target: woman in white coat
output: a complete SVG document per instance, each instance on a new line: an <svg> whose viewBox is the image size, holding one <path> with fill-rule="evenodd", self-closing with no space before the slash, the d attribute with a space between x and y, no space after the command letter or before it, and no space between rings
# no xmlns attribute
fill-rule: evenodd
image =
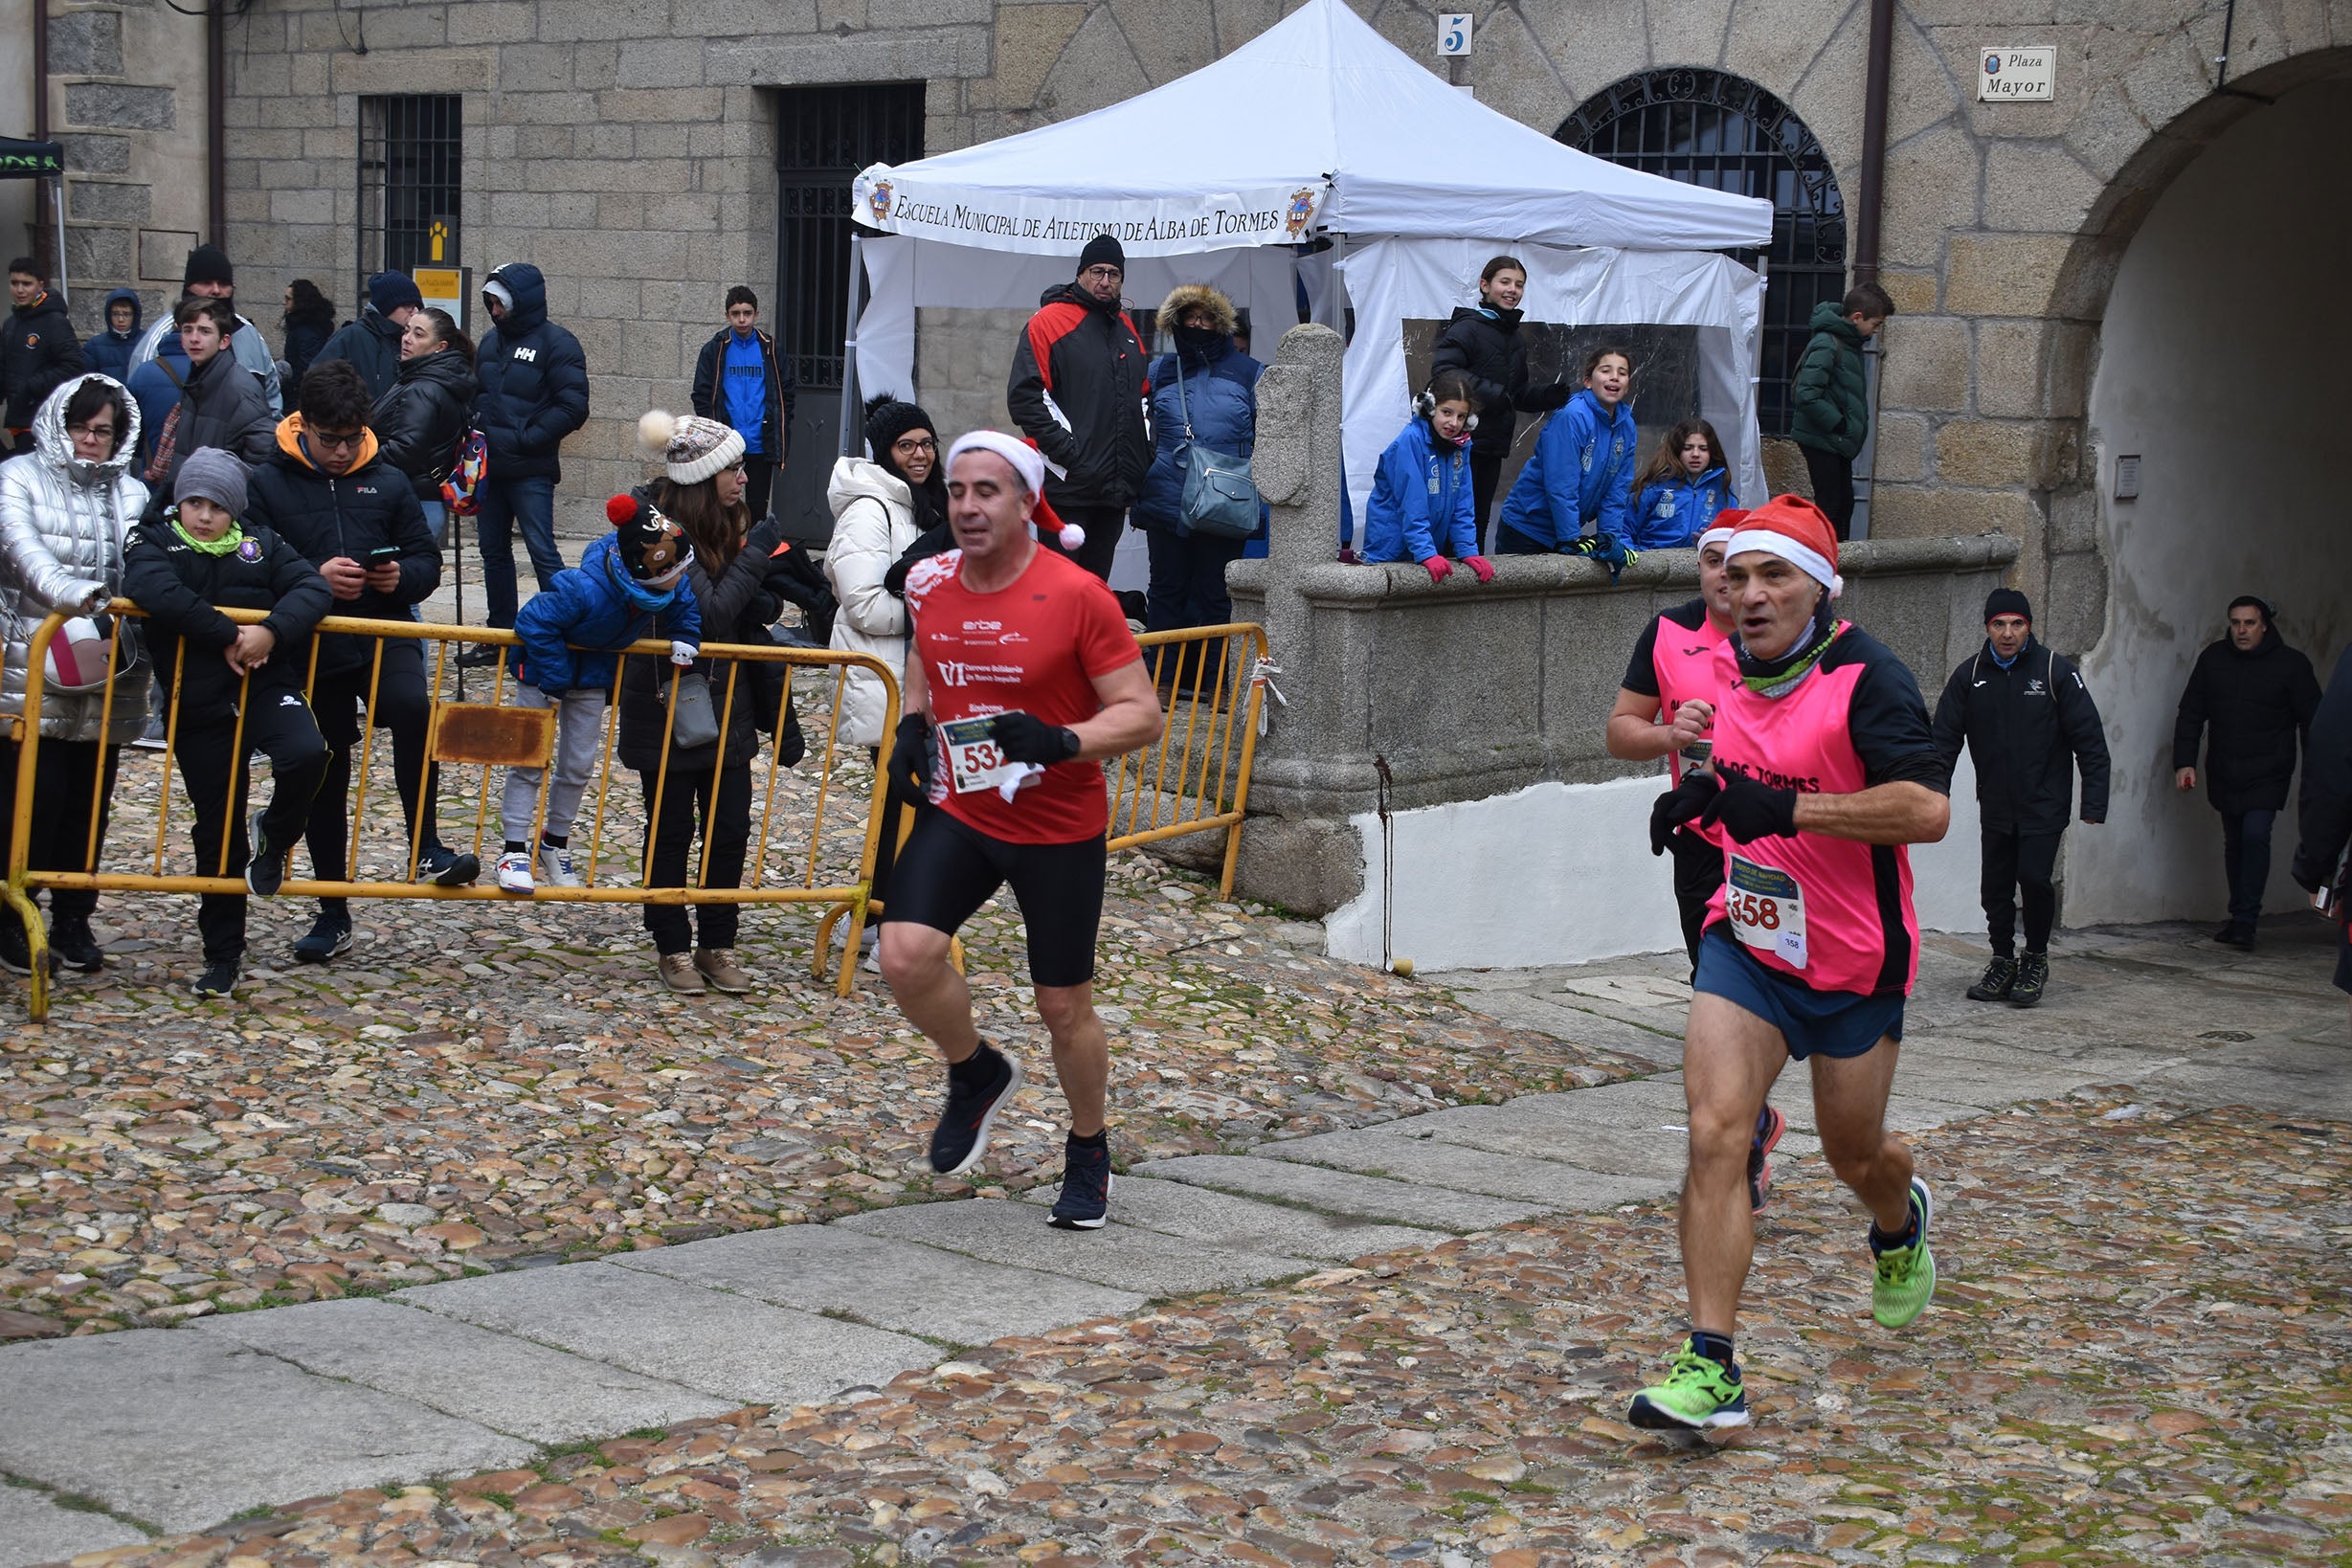
<svg viewBox="0 0 2352 1568"><path fill-rule="evenodd" d="M22 715L31 642L41 622L56 612L93 616L121 591L125 538L148 500L148 488L130 472L140 430L138 405L122 384L103 374L72 376L44 400L33 420L34 451L0 465L0 638L6 641L0 667L0 714ZM133 643L123 643L110 709L103 690L105 649L102 641L71 648L62 632L53 643L39 717L38 778L31 821L29 865L34 869L82 870L95 792L101 840L122 746L137 739L146 724L148 673L143 663L126 668ZM99 970L104 958L89 929L96 891L60 889L51 894L50 950L54 959L81 971ZM21 741L0 741L0 857L10 852ZM0 966L29 974L28 937L13 911L0 911Z"/></svg>
<svg viewBox="0 0 2352 1568"><path fill-rule="evenodd" d="M833 470L827 494L836 524L823 565L839 604L829 643L833 648L873 655L903 681L910 627L902 594L891 584L891 570L918 540L946 522L947 495L933 423L922 408L884 394L866 404L865 435L872 459L840 458ZM842 740L876 750L885 743L885 690L870 672L851 671L843 691L838 729ZM894 853L900 803L894 791L871 893L882 900Z"/></svg>

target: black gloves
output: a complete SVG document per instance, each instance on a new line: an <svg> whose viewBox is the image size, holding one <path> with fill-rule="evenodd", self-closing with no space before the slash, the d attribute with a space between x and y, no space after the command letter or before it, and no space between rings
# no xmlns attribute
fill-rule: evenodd
<svg viewBox="0 0 2352 1568"><path fill-rule="evenodd" d="M1532 412L1553 412L1563 408L1574 394L1574 390L1564 380L1530 392L1527 401Z"/></svg>
<svg viewBox="0 0 2352 1568"><path fill-rule="evenodd" d="M753 526L749 531L741 548L742 551L763 560L773 555L785 537L785 526L783 520L772 515Z"/></svg>
<svg viewBox="0 0 2352 1568"><path fill-rule="evenodd" d="M1746 843L1761 838L1794 836L1798 831L1795 819L1798 792L1791 790L1775 789L1737 773L1723 773L1720 791L1709 804L1701 819L1704 826L1722 826L1736 841Z"/></svg>
<svg viewBox="0 0 2352 1568"><path fill-rule="evenodd" d="M1711 806L1721 786L1712 773L1692 769L1686 773L1675 789L1659 796L1654 804L1650 818L1650 845L1653 856L1664 855L1675 830L1696 819Z"/></svg>
<svg viewBox="0 0 2352 1568"><path fill-rule="evenodd" d="M927 797L934 752L930 723L925 714L906 714L900 721L887 765L888 775L905 798L919 801Z"/></svg>
<svg viewBox="0 0 2352 1568"><path fill-rule="evenodd" d="M1077 754L1082 745L1075 732L1067 728L1049 726L1025 711L1014 711L995 716L990 731L1003 756L1012 761L1048 766L1068 760Z"/></svg>

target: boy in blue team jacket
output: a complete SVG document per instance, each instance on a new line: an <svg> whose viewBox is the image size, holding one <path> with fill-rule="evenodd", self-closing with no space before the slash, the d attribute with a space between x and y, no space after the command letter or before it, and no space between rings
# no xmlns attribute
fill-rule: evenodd
<svg viewBox="0 0 2352 1568"><path fill-rule="evenodd" d="M1581 391L1548 420L1501 511L1496 548L1503 554L1564 552L1588 555L1611 567L1613 577L1638 556L1627 542L1632 529L1632 481L1637 462L1637 426L1626 399L1634 366L1627 350L1606 345L1587 356Z"/></svg>
<svg viewBox="0 0 2352 1568"><path fill-rule="evenodd" d="M514 629L524 653L517 670L517 706L558 708L555 769L535 856L529 839L546 769L509 768L501 803L504 845L497 865L497 885L506 892L527 895L535 890L534 870L559 888L582 885L568 852L569 832L595 759L607 700L617 669L616 653L639 639L667 637L673 665L689 666L699 654L702 616L684 570L694 553L681 527L649 504L632 496L614 496L606 505L615 532L590 544L578 567L562 571L520 610Z"/></svg>
<svg viewBox="0 0 2352 1568"><path fill-rule="evenodd" d="M1442 371L1415 403L1416 415L1383 452L1366 511L1363 560L1370 564L1415 560L1423 566L1434 581L1444 581L1457 558L1484 583L1491 580L1494 568L1479 553L1472 482L1467 458L1469 437L1476 424L1475 396L1464 371Z"/></svg>

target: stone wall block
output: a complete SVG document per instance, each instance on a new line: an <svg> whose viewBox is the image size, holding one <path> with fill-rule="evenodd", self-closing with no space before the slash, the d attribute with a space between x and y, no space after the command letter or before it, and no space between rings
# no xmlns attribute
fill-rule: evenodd
<svg viewBox="0 0 2352 1568"><path fill-rule="evenodd" d="M2212 72L2207 56L2213 51L2181 33L2161 39L2140 60L2123 75L2124 91L2132 106L2145 123L2160 129L2211 93Z"/></svg>
<svg viewBox="0 0 2352 1568"><path fill-rule="evenodd" d="M130 141L125 137L96 134L67 134L56 138L63 144L65 162L70 173L126 173L130 167Z"/></svg>
<svg viewBox="0 0 2352 1568"><path fill-rule="evenodd" d="M819 24L815 0L675 0L671 31L678 35L720 39L766 34L814 32Z"/></svg>
<svg viewBox="0 0 2352 1568"><path fill-rule="evenodd" d="M646 207L648 226L658 230L674 231L698 236L717 232L721 225L719 196L689 190L676 190L648 195Z"/></svg>
<svg viewBox="0 0 2352 1568"><path fill-rule="evenodd" d="M1786 101L1792 98L1812 63L1850 11L1859 8L1844 0L1741 0L1723 48L1722 68L1750 78ZM1572 73L1571 85L1588 94L1625 73L1620 70L1587 82L1582 72ZM1573 32L1556 47L1572 52L1578 47ZM1604 0L1599 0L1591 9L1615 10Z"/></svg>
<svg viewBox="0 0 2352 1568"><path fill-rule="evenodd" d="M1619 79L1651 65L1649 28L1645 6L1611 0L1559 0L1556 3L1518 8L1546 57L1557 63L1567 92L1578 101ZM1443 65L1434 57L1435 23L1432 12L1391 6L1382 12L1381 31L1414 59ZM1783 94L1795 84L1795 71L1785 71L1782 79L1765 84ZM1807 47L1806 58L1834 23L1833 15L1822 21L1821 31ZM1781 0L1785 4L1807 5L1819 11L1830 7L1806 0ZM1481 13L1477 25L1490 26L1490 14Z"/></svg>
<svg viewBox="0 0 2352 1568"><path fill-rule="evenodd" d="M1069 3L1002 8L995 31L995 71L991 77L969 82L969 106L975 108L1027 108L1035 102L1049 72L1087 13L1085 4Z"/></svg>
<svg viewBox="0 0 2352 1568"><path fill-rule="evenodd" d="M2110 83L2094 90L2064 131L2064 145L2094 176L2104 182L2113 180L2148 141L2151 131L2118 85Z"/></svg>
<svg viewBox="0 0 2352 1568"><path fill-rule="evenodd" d="M613 87L617 79L619 45L612 41L592 41L573 45L572 80L574 86L583 89L599 91Z"/></svg>
<svg viewBox="0 0 2352 1568"><path fill-rule="evenodd" d="M1217 58L1213 0L1109 0L1109 9L1119 22L1147 77L1155 84L1168 82L1201 68ZM871 0L878 19L885 6L904 7L909 0ZM980 20L985 21L992 7L982 3ZM917 4L940 5L942 0L913 0Z"/></svg>
<svg viewBox="0 0 2352 1568"><path fill-rule="evenodd" d="M1897 316L1884 327L1886 347L1881 362L1881 402L1892 410L1956 411L1965 407L1970 378L1970 324L1955 317Z"/></svg>
<svg viewBox="0 0 2352 1568"><path fill-rule="evenodd" d="M571 127L593 124L597 120L594 95L584 91L548 91L503 94L499 100L499 112L504 119L517 124Z"/></svg>
<svg viewBox="0 0 2352 1568"><path fill-rule="evenodd" d="M1220 48L1227 54L1263 33L1281 19L1285 10L1284 0L1215 0L1215 13ZM1010 7L1000 7L1000 18Z"/></svg>
<svg viewBox="0 0 2352 1568"><path fill-rule="evenodd" d="M1916 482L1926 479L1926 450L1928 423L1924 416L1911 414L1882 414L1876 426L1872 478L1882 482Z"/></svg>
<svg viewBox="0 0 2352 1568"><path fill-rule="evenodd" d="M666 37L671 34L669 0L538 0L538 38L548 42Z"/></svg>
<svg viewBox="0 0 2352 1568"><path fill-rule="evenodd" d="M1801 448L1790 438L1774 437L1765 438L1762 447L1762 458L1768 490L1773 495L1792 494L1810 498L1812 494L1807 467Z"/></svg>
<svg viewBox="0 0 2352 1568"><path fill-rule="evenodd" d="M362 56L343 52L327 56L330 90L339 95L488 92L496 77L496 50L487 47L470 48L414 48Z"/></svg>
<svg viewBox="0 0 2352 1568"><path fill-rule="evenodd" d="M2036 480L2037 427L2031 423L1962 419L1944 422L1936 429L1935 457L1936 478L1942 483L1975 487L2027 486Z"/></svg>
<svg viewBox="0 0 2352 1568"><path fill-rule="evenodd" d="M369 6L353 35L363 37L370 52L405 50L440 45L447 42L446 14L451 9L465 10L466 0L459 0L455 8L411 0L397 6ZM347 15L340 7L330 15Z"/></svg>
<svg viewBox="0 0 2352 1568"><path fill-rule="evenodd" d="M69 183L68 216L72 221L137 223L146 221L150 214L151 189L144 184L85 181Z"/></svg>
<svg viewBox="0 0 2352 1568"><path fill-rule="evenodd" d="M1966 490L1882 482L1872 489L1870 517L1872 537L1884 539L1928 538L1942 536L1969 536L1997 530L2021 541L2036 536L2041 526L2041 514L2024 490Z"/></svg>
<svg viewBox="0 0 2352 1568"><path fill-rule="evenodd" d="M724 88L697 86L655 91L619 87L598 90L595 101L599 117L608 122L640 126L649 123L704 123L719 121L727 112Z"/></svg>
<svg viewBox="0 0 2352 1568"><path fill-rule="evenodd" d="M335 120L335 102L331 98L305 96L264 99L258 105L258 125L273 128L308 128L321 124L333 123Z"/></svg>
<svg viewBox="0 0 2352 1568"><path fill-rule="evenodd" d="M527 0L466 0L449 7L446 22L446 41L451 44L504 44L534 38L538 24L537 8Z"/></svg>
<svg viewBox="0 0 2352 1568"><path fill-rule="evenodd" d="M1890 197L1883 212L1882 245L1884 261L1930 268L1941 263L1944 238L1951 230L1973 228L1978 219L1981 155L1977 144L1954 123L1945 123L1889 148L1885 179Z"/></svg>
<svg viewBox="0 0 2352 1568"><path fill-rule="evenodd" d="M2048 549L2052 555L2074 553L2096 549L2099 541L2099 499L2095 482L2067 485L2054 490L2048 499Z"/></svg>
<svg viewBox="0 0 2352 1568"><path fill-rule="evenodd" d="M334 217L333 191L317 189L278 189L270 191L270 220L279 224L330 224Z"/></svg>
<svg viewBox="0 0 2352 1568"><path fill-rule="evenodd" d="M1938 277L1935 271L1923 269L1902 270L1882 267L1878 281L1889 295L1899 314L1933 314L1938 306Z"/></svg>
<svg viewBox="0 0 2352 1568"><path fill-rule="evenodd" d="M622 321L639 318L640 284L635 280L604 278L581 278L578 282L578 300L572 310L578 317Z"/></svg>
<svg viewBox="0 0 2352 1568"><path fill-rule="evenodd" d="M598 123L575 127L573 134L573 155L578 158L611 161L628 160L638 151L635 128L626 123Z"/></svg>
<svg viewBox="0 0 2352 1568"><path fill-rule="evenodd" d="M524 191L499 191L491 194L488 209L488 221L496 226L520 229L540 229L549 226L549 197L544 193Z"/></svg>
<svg viewBox="0 0 2352 1568"><path fill-rule="evenodd" d="M121 14L117 11L84 11L52 14L48 24L48 67L53 75L123 76Z"/></svg>
<svg viewBox="0 0 2352 1568"><path fill-rule="evenodd" d="M1479 18L1478 49L1471 58L1478 101L1550 136L1576 107L1576 102L1517 10L1499 9Z"/></svg>
<svg viewBox="0 0 2352 1568"><path fill-rule="evenodd" d="M504 46L497 51L499 87L502 93L559 90L572 86L573 48L558 44L516 43Z"/></svg>
<svg viewBox="0 0 2352 1568"><path fill-rule="evenodd" d="M736 48L714 51L706 57L705 80L714 83L773 85L953 78L987 76L991 69L989 31L977 26L952 26L921 32L758 39ZM1130 58L1131 91L1140 92L1146 84ZM1102 99L1103 103L1132 93L1120 91Z"/></svg>
<svg viewBox="0 0 2352 1568"><path fill-rule="evenodd" d="M142 130L169 130L177 127L175 90L167 86L136 86L117 83L86 82L66 84L64 91L64 121L76 126L107 126Z"/></svg>
<svg viewBox="0 0 2352 1568"><path fill-rule="evenodd" d="M1955 235L1949 243L1944 308L1955 313L1981 316L2032 317L2042 315L2050 306L2055 287L2075 242L2064 234L2008 235L1973 234Z"/></svg>
<svg viewBox="0 0 2352 1568"><path fill-rule="evenodd" d="M2061 144L1994 140L1987 145L1984 224L1989 229L2014 232L2067 233L2078 228L2103 191L2106 182L2082 166Z"/></svg>
<svg viewBox="0 0 2352 1568"><path fill-rule="evenodd" d="M643 89L698 86L704 81L705 45L701 39L657 38L624 40L620 46L616 81L619 87Z"/></svg>
<svg viewBox="0 0 2352 1568"><path fill-rule="evenodd" d="M69 226L64 238L68 276L80 280L128 278L133 271L134 231L129 228Z"/></svg>
<svg viewBox="0 0 2352 1568"><path fill-rule="evenodd" d="M1106 9L1092 11L1072 37L1047 76L1039 96L1037 107L1057 119L1067 119L1137 96L1154 85L1133 55L1111 11Z"/></svg>
<svg viewBox="0 0 2352 1568"><path fill-rule="evenodd" d="M293 59L283 55L246 57L232 54L230 57L230 78L229 90L232 100L241 96L289 93L293 91Z"/></svg>
<svg viewBox="0 0 2352 1568"><path fill-rule="evenodd" d="M2107 564L2098 550L2052 556L2049 559L2040 630L2050 645L2072 651L2075 657L2096 644L2103 631L2109 585Z"/></svg>

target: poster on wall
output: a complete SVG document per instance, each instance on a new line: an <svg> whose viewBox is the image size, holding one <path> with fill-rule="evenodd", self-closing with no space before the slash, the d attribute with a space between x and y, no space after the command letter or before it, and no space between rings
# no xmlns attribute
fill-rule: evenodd
<svg viewBox="0 0 2352 1568"><path fill-rule="evenodd" d="M453 317L460 330L475 335L468 320L468 304L473 297L471 267L417 267L412 274L425 306L441 309Z"/></svg>

